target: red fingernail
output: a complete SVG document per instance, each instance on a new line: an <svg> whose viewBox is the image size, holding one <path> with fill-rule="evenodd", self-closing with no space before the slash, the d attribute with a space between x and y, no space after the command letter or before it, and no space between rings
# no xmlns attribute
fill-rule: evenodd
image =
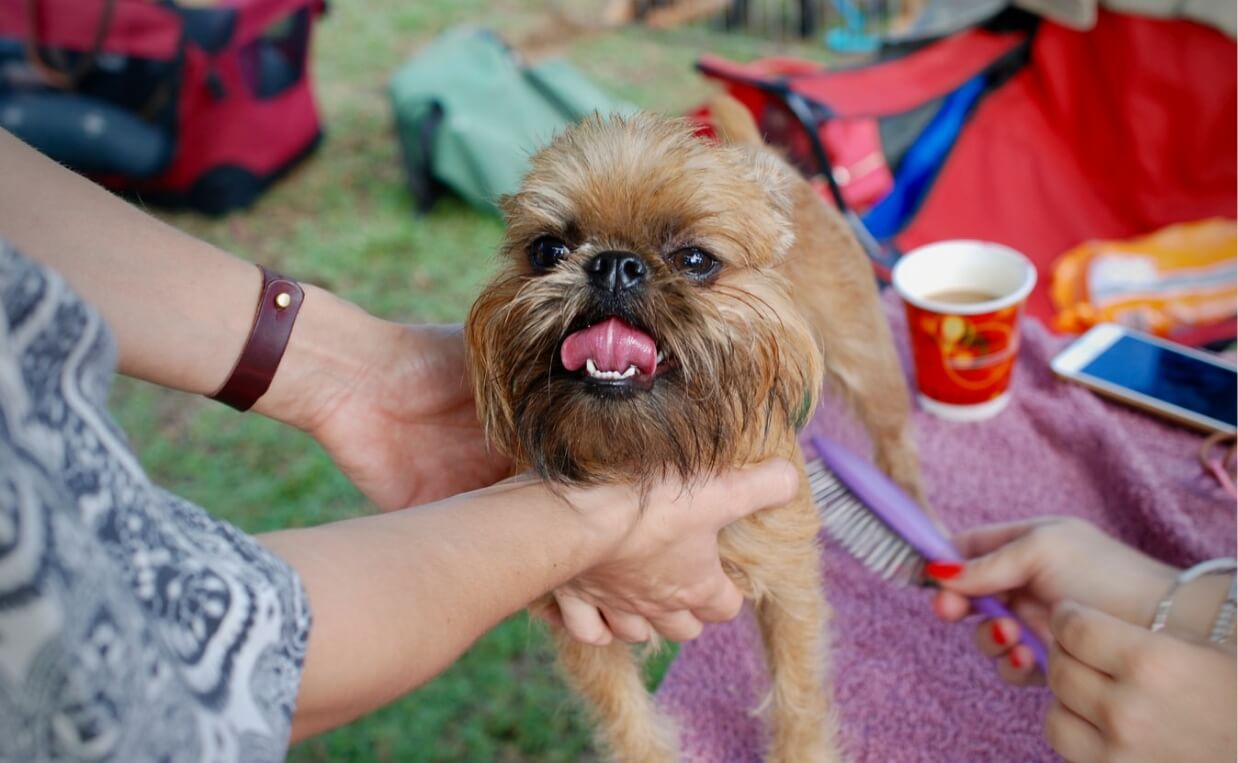
<svg viewBox="0 0 1238 763"><path fill-rule="evenodd" d="M962 563L952 562L931 561L926 564L924 570L925 574L932 578L940 580L949 580L959 575L963 570L964 566Z"/></svg>
<svg viewBox="0 0 1238 763"><path fill-rule="evenodd" d="M1017 669L1023 667L1023 660L1020 656L1018 650L1011 650L1008 654L1008 658L1011 666Z"/></svg>
<svg viewBox="0 0 1238 763"><path fill-rule="evenodd" d="M991 637L996 644L1000 646L1005 646L1008 642L1008 640L998 621L993 621L990 627Z"/></svg>

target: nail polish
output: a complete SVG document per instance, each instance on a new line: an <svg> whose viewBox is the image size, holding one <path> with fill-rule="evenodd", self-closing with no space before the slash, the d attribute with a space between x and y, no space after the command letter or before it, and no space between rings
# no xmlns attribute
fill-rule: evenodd
<svg viewBox="0 0 1238 763"><path fill-rule="evenodd" d="M959 575L963 570L963 564L955 562L930 561L925 565L924 570L925 574L929 577L941 580L949 580Z"/></svg>
<svg viewBox="0 0 1238 763"><path fill-rule="evenodd" d="M1008 639L999 622L995 620L990 624L990 632L992 640L999 646L1004 646L1008 644Z"/></svg>
<svg viewBox="0 0 1238 763"><path fill-rule="evenodd" d="M1019 669L1023 667L1024 661L1017 650L1011 650L1008 654L1009 661L1012 667Z"/></svg>

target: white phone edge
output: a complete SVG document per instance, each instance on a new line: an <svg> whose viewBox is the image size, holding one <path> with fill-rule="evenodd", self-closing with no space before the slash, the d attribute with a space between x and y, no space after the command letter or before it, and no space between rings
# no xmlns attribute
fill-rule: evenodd
<svg viewBox="0 0 1238 763"><path fill-rule="evenodd" d="M1082 369L1092 360L1123 336L1129 336L1237 373L1238 367L1210 354L1114 323L1103 323L1094 326L1056 355L1051 362L1051 368L1060 377L1077 382L1098 392L1151 411L1159 413L1169 418L1204 430L1234 434L1236 430L1232 425L1197 413L1165 401L1084 373Z"/></svg>

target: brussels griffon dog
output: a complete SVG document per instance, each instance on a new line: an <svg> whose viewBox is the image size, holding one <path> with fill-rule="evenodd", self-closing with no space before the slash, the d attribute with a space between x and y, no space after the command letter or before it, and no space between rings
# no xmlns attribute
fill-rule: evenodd
<svg viewBox="0 0 1238 763"><path fill-rule="evenodd" d="M670 473L689 480L729 467L780 455L801 466L801 493L786 506L765 510L722 530L720 547L726 571L755 606L772 682L769 759L794 763L839 759L829 705L827 609L820 577L819 520L808 491L795 431L808 419L827 378L848 399L872 436L877 463L915 496L921 496L918 465L908 427L909 397L867 260L838 215L779 156L764 147L748 112L735 101L720 96L711 103L720 144L699 137L686 122L647 116L594 118L567 130L536 155L521 189L502 203L507 220L501 271L475 303L466 324L477 405L488 436L518 467L564 483L648 482ZM557 648L567 679L592 707L603 744L616 759L633 763L676 760L676 738L644 690L635 657L627 645L590 646L557 633Z"/></svg>

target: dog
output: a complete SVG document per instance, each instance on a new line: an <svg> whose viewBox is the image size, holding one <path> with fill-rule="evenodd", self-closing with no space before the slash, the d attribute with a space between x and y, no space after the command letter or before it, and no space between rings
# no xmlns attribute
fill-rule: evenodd
<svg viewBox="0 0 1238 763"><path fill-rule="evenodd" d="M822 587L818 514L811 500L795 433L811 416L824 381L842 393L872 436L876 463L914 496L922 498L918 462L909 428L909 394L867 259L841 218L780 156L765 147L748 110L725 95L710 102L718 143L703 138L685 121L646 115L591 118L564 131L534 156L521 189L501 201L507 223L499 272L475 301L465 326L476 401L487 436L517 467L569 484L626 483L645 485L668 474L692 480L724 468L781 456L800 466L802 486L795 500L731 524L718 537L724 568L755 608L771 678L768 759L790 763L840 760L829 700L827 607ZM675 735L642 686L637 658L626 644L584 645L558 631L555 643L567 680L594 710L601 744L617 760L642 763L677 760Z"/></svg>

